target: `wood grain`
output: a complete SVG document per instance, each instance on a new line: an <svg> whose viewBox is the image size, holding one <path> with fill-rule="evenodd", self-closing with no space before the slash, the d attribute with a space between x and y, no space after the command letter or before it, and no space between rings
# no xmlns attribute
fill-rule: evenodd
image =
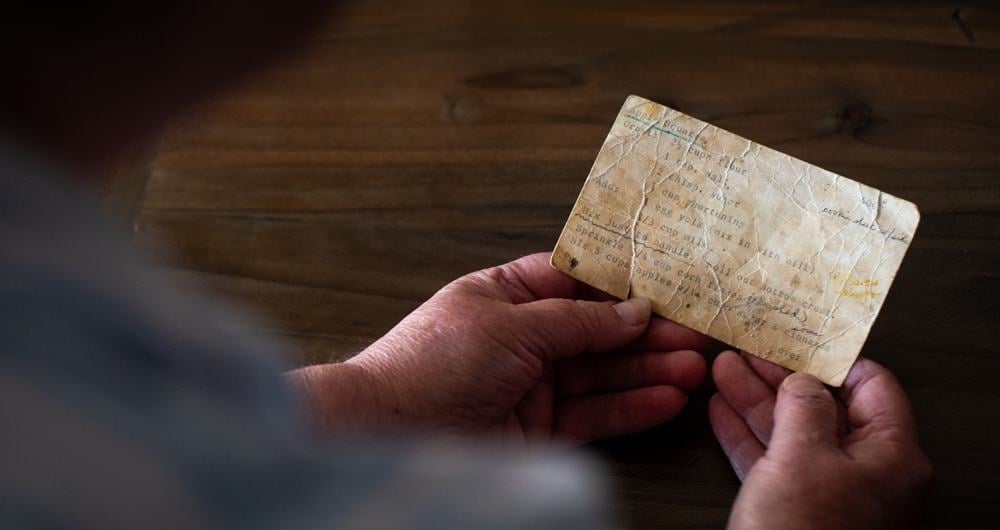
<svg viewBox="0 0 1000 530"><path fill-rule="evenodd" d="M156 152L138 219L139 239L181 274L258 309L266 317L265 330L297 344L303 364L344 358L363 348L441 286L460 274L551 247L625 95L637 93L812 163L919 204L924 220L863 353L890 366L904 382L917 408L923 442L937 468L937 479L924 521L927 528L986 528L1000 520L1000 406L1000 181L1000 10L989 6L931 2L829 5L818 2L627 2L433 1L405 3L374 1L348 3L290 59L261 72L170 126ZM612 467L618 508L631 527L722 527L738 486L706 423L706 387L679 420L648 433L598 445Z"/></svg>

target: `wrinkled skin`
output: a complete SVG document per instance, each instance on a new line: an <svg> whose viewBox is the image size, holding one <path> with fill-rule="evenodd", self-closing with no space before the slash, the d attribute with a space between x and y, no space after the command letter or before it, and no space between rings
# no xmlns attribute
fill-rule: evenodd
<svg viewBox="0 0 1000 530"><path fill-rule="evenodd" d="M367 400L351 396L349 411L323 398L321 423L335 426L348 416L361 429L392 429L480 436L515 447L561 442L582 442L644 430L669 420L681 411L687 401L685 390L697 386L705 376L706 364L697 350L709 343L706 337L667 320L650 317L649 303L639 298L617 306L612 301L599 301L591 289L548 266L548 254L537 254L503 265L470 274L446 286L376 343L340 368L353 369L376 391ZM327 365L294 372L300 383L329 390L330 369L339 365Z"/></svg>
<svg viewBox="0 0 1000 530"><path fill-rule="evenodd" d="M687 403L685 391L701 383L707 368L699 352L709 345L709 338L671 322L651 316L648 302L636 299L618 304L548 266L548 254L535 254L504 265L469 274L446 286L376 343L346 363L310 367L290 373L321 430L405 433L475 437L518 449L560 442L579 443L644 430L672 419ZM930 480L931 466L918 445L913 416L902 387L886 369L867 359L858 360L836 397L813 376L793 373L758 358L724 351L712 366L717 392L709 407L711 425L738 476L744 481L730 517L730 528L879 528L908 526Z"/></svg>
<svg viewBox="0 0 1000 530"><path fill-rule="evenodd" d="M712 373L719 391L710 402L710 418L714 431L739 477L744 481L731 515L729 528L903 528L911 526L931 477L931 464L918 445L913 415L902 387L890 372L873 361L859 358L836 396L811 375L794 373L752 356L725 352L716 359Z"/></svg>

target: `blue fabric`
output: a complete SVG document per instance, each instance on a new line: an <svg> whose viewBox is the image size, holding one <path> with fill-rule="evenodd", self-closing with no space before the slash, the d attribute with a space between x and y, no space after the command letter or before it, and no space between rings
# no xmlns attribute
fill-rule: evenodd
<svg viewBox="0 0 1000 530"><path fill-rule="evenodd" d="M267 340L249 333L234 312L159 271L130 246L127 235L96 214L95 199L53 170L10 148L0 150L0 419L0 528L602 528L608 524L601 491L590 462L570 453L513 457L478 449L415 443L341 439L320 443L307 435L304 418L282 377L281 351Z"/></svg>

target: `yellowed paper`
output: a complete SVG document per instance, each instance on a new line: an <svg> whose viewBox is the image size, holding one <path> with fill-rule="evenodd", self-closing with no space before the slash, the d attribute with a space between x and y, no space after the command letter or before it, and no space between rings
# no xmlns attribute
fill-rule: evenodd
<svg viewBox="0 0 1000 530"><path fill-rule="evenodd" d="M647 297L658 314L785 367L812 374L827 383L839 387L859 353L918 225L919 213L914 204L804 162L643 98L631 95L622 108L594 164L552 255L553 267L620 298Z"/></svg>

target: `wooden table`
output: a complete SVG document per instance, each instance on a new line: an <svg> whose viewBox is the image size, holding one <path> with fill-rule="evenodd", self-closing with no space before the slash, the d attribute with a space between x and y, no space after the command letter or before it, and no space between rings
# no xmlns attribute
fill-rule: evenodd
<svg viewBox="0 0 1000 530"><path fill-rule="evenodd" d="M899 374L916 405L923 442L937 469L935 489L925 512L927 528L984 527L1000 523L1000 189L1000 10L940 3L827 6L818 2L492 1L444 0L417 2L370 0L345 4L292 55L170 126L152 157L148 185L135 217L139 240L164 256L174 272L258 308L266 331L297 344L301 364L339 360L361 350L446 282L466 272L551 247L625 95L639 94L780 150L918 203L924 221L864 351ZM712 388L704 388L681 418L651 432L598 445L615 480L616 506L631 526L721 527L739 485L711 434L704 409Z"/></svg>

